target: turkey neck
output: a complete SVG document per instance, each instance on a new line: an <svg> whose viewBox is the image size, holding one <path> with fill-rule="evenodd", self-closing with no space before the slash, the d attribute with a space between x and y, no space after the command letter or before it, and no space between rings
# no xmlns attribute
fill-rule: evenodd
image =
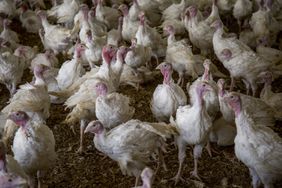
<svg viewBox="0 0 282 188"><path fill-rule="evenodd" d="M197 91L197 95L195 105L198 109L199 108L200 111L203 111L205 108L203 97L204 93L204 91Z"/></svg>
<svg viewBox="0 0 282 188"><path fill-rule="evenodd" d="M45 86L45 82L42 77L42 76L35 75L35 79L36 77L34 85L39 86Z"/></svg>
<svg viewBox="0 0 282 188"><path fill-rule="evenodd" d="M106 133L105 129L100 133L96 133L94 139L95 146L104 152L103 149L106 147L104 147L106 144Z"/></svg>
<svg viewBox="0 0 282 188"><path fill-rule="evenodd" d="M264 98L268 98L274 93L270 90L272 89L271 84L272 83L269 83L265 82L264 86L261 92L261 96Z"/></svg>
<svg viewBox="0 0 282 188"><path fill-rule="evenodd" d="M46 16L42 17L41 18L42 24L45 31L46 33L46 31L51 25L48 21Z"/></svg>
<svg viewBox="0 0 282 188"><path fill-rule="evenodd" d="M117 77L117 78L119 82L119 79L123 70L123 65L124 59L123 61L122 53L121 55L118 51L117 55L117 59L115 63L115 73Z"/></svg>
<svg viewBox="0 0 282 188"><path fill-rule="evenodd" d="M171 71L165 71L164 74L164 78L163 83L169 85L170 85L171 81Z"/></svg>
<svg viewBox="0 0 282 188"><path fill-rule="evenodd" d="M176 42L175 36L174 32L172 33L170 33L168 39L167 40L168 46L172 45L175 41Z"/></svg>

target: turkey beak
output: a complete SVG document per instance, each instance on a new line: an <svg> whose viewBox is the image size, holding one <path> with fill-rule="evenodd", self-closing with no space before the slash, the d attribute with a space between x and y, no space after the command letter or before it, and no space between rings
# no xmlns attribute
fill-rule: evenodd
<svg viewBox="0 0 282 188"><path fill-rule="evenodd" d="M161 63L155 68L158 70L160 70L164 63L165 62Z"/></svg>

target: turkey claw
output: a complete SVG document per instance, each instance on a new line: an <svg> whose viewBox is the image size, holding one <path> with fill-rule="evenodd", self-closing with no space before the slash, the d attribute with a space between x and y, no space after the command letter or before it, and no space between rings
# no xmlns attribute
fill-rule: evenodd
<svg viewBox="0 0 282 188"><path fill-rule="evenodd" d="M191 176L194 177L200 181L202 181L202 180L198 174L198 172L197 171L194 171L190 172Z"/></svg>
<svg viewBox="0 0 282 188"><path fill-rule="evenodd" d="M176 185L180 182L178 181L185 182L187 181L179 175L176 175L176 176L170 179L170 180L175 181L175 185Z"/></svg>

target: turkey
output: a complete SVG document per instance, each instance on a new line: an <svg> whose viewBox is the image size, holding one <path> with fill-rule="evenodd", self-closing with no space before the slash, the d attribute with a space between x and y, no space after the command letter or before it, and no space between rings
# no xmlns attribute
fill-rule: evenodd
<svg viewBox="0 0 282 188"><path fill-rule="evenodd" d="M140 12L139 17L140 22L138 28L137 33L136 31L135 37L137 40L137 44L142 44L140 45L151 47L154 54L155 54L159 57L165 57L166 43L165 41L157 31L156 29L149 26L146 22L145 18L145 14L144 12Z"/></svg>
<svg viewBox="0 0 282 188"><path fill-rule="evenodd" d="M63 0L65 1L61 4L53 7L49 10L47 12L48 17L56 17L57 19L57 23L64 24L69 28L72 27L74 19L75 14L78 12L79 8L79 2L76 0Z"/></svg>
<svg viewBox="0 0 282 188"><path fill-rule="evenodd" d="M125 63L131 67L136 69L143 65L148 65L148 64L150 61L152 56L155 57L155 58L158 63L158 58L155 56L154 56L150 47L148 47L138 44L136 38L133 38L131 41L131 45L128 52L127 53L125 59Z"/></svg>
<svg viewBox="0 0 282 188"><path fill-rule="evenodd" d="M88 24L90 24L89 21L89 9L88 5L84 4L82 4L79 6L79 10L75 15L73 19L73 23L72 34L77 34L82 26L82 25L85 20L86 17L87 19ZM87 16L84 14L88 14Z"/></svg>
<svg viewBox="0 0 282 188"><path fill-rule="evenodd" d="M262 0L260 4L259 5L259 10L253 13L249 23L256 37L257 41L257 42L263 38L267 38L267 42L269 46L273 45L275 43L277 35L281 29L281 27L279 23L273 16L269 6L271 6L266 2L271 2Z"/></svg>
<svg viewBox="0 0 282 188"><path fill-rule="evenodd" d="M30 68L31 62L36 55L38 51L38 47L36 46L33 47L20 45L16 50L15 48L14 55L20 58L21 59L21 63L25 64L24 65L24 69L28 68L29 66Z"/></svg>
<svg viewBox="0 0 282 188"><path fill-rule="evenodd" d="M121 94L115 92L113 93L108 93L108 89L105 83L99 83L95 85L96 89L97 97L95 104L96 104L95 109L96 116L99 121L104 125L104 127L109 129L113 128L118 125L126 122L132 118L135 112L135 108L131 106L130 105L130 98Z"/></svg>
<svg viewBox="0 0 282 188"><path fill-rule="evenodd" d="M14 139L12 149L15 158L20 165L24 170L28 176L30 186L34 187L35 182L34 175L37 174L38 182L38 187L41 187L41 179L42 171L46 170L53 166L55 162L56 158L55 145L55 141L53 133L49 127L41 122L31 121L29 116L25 112L21 111L17 111L13 112L9 115L9 119L10 119L20 127L16 133Z"/></svg>
<svg viewBox="0 0 282 188"><path fill-rule="evenodd" d="M224 96L229 93L225 90L225 81L224 79L220 79L217 81L218 89L218 96L220 108L221 113L225 121L230 124L235 125L235 115L233 111L226 101L224 100Z"/></svg>
<svg viewBox="0 0 282 188"><path fill-rule="evenodd" d="M11 96L16 93L16 87L20 82L22 78L25 65L24 62L21 62L21 59L7 51L8 52L0 53L0 83L5 84L5 85L9 91Z"/></svg>
<svg viewBox="0 0 282 188"><path fill-rule="evenodd" d="M32 84L26 83L28 84L21 85L20 88L10 100L8 105L2 109L2 112L8 114L14 111L23 110L27 112L35 112L40 113L43 119L47 119L49 117L50 99L48 94L46 88L45 82L43 78L43 74L46 69L47 68L42 65L37 65L34 69L35 82Z"/></svg>
<svg viewBox="0 0 282 188"><path fill-rule="evenodd" d="M183 164L186 154L185 150L187 144L191 145L195 145L193 150L194 160L194 169L191 173L195 178L201 179L198 175L198 159L200 158L203 148L207 142L212 125L212 121L207 112L206 108L204 104L203 97L206 92L213 89L212 87L203 81L202 81L197 84L196 89L197 95L195 100L196 100L192 106L190 105L182 106L177 109L176 115L176 119L174 123L180 135L176 137L176 141L178 148L178 152L179 168L177 174L174 178L176 183L181 179L181 175ZM171 119L172 123L174 121Z"/></svg>
<svg viewBox="0 0 282 188"><path fill-rule="evenodd" d="M5 145L3 141L0 141L0 184L2 188L2 182L5 178L3 177L13 177L18 180L21 180L20 182L27 186L27 179L28 177L17 161L14 158L14 157L6 153L6 149Z"/></svg>
<svg viewBox="0 0 282 188"><path fill-rule="evenodd" d="M115 76L111 66L111 62L115 55L115 49L111 46L105 46L102 53L105 63L101 66L99 70L94 76L83 82L78 91L68 98L65 104L68 108L73 108L66 118L65 123L72 124L80 120L80 146L78 150L79 154L80 153L84 152L83 141L83 132L86 126L87 121L94 119L95 115L95 103L97 96L97 94L94 88L98 83L102 82L107 85L108 91L110 93L116 90L114 82L118 82L119 79ZM118 56L122 56L125 51L121 48L118 52ZM112 79L118 79L118 80L113 81Z"/></svg>
<svg viewBox="0 0 282 188"><path fill-rule="evenodd" d="M252 2L249 0L236 0L236 3L234 4L233 13L234 18L236 18L238 23L239 29L240 31L241 29L241 21L250 15L251 15L252 11Z"/></svg>
<svg viewBox="0 0 282 188"><path fill-rule="evenodd" d="M29 9L28 8L26 4L22 4L21 6L21 10L20 17L19 17L22 24L22 27L26 29L28 33L33 33L37 34L39 30L42 26L41 21L38 17L35 12Z"/></svg>
<svg viewBox="0 0 282 188"><path fill-rule="evenodd" d="M173 72L171 64L164 62L157 67L161 72L164 78L163 83L163 84L158 85L153 94L150 105L151 109L152 112L155 118L160 122L169 122L169 118L173 115L174 115L176 111L179 106L183 106L187 104L187 98L184 92L181 87L174 83L173 79L172 78L172 72Z"/></svg>
<svg viewBox="0 0 282 188"><path fill-rule="evenodd" d="M176 130L171 126L164 123L150 123L144 122L137 120L131 120L114 128L107 132L104 127L100 121L93 121L89 123L85 130L85 133L89 132L95 134L94 142L96 149L102 152L114 160L117 161L121 170L124 175L135 176L136 180L135 186L137 186L139 181L139 177L143 169L146 167L150 160L150 158L154 153L158 153L161 161L164 162L162 156L161 152L163 152L165 145L165 140L171 136L176 134Z"/></svg>
<svg viewBox="0 0 282 188"><path fill-rule="evenodd" d="M53 52L52 50L47 50L43 53L38 53L31 62L31 69L33 70L36 65L39 64L46 65L44 66L51 67L58 67L59 62L57 58Z"/></svg>
<svg viewBox="0 0 282 188"><path fill-rule="evenodd" d="M80 77L85 73L85 71L82 65L82 53L84 52L85 48L82 44L77 44L75 48L75 52L72 60L67 60L69 61L64 62L59 70L58 74L56 78L59 88L62 90L67 88Z"/></svg>
<svg viewBox="0 0 282 188"><path fill-rule="evenodd" d="M272 90L271 84L272 84L273 77L271 73L272 72L264 72L259 75L261 77L263 77L264 84L264 88L262 90L260 94L260 98L267 104L269 105L275 110L276 114L276 118L281 119L282 119L282 114L281 110L282 106L282 93L274 93Z"/></svg>
<svg viewBox="0 0 282 188"><path fill-rule="evenodd" d="M86 34L87 34L87 40L85 44L86 46L86 48L84 52L85 58L88 62L91 68L94 68L102 59L102 50L103 46L105 46L107 41L105 37L94 37L93 38L92 33L89 29Z"/></svg>
<svg viewBox="0 0 282 188"><path fill-rule="evenodd" d="M44 46L45 50L49 49L53 50L56 55L60 52L64 51L65 50L68 48L71 41L72 34L71 36L71 30L68 29L58 25L52 25L48 22L46 14L44 11L39 11L38 14L40 17L42 22L43 30L42 29L39 31L39 35L42 42Z"/></svg>
<svg viewBox="0 0 282 188"><path fill-rule="evenodd" d="M129 12L127 5L123 4L118 8L122 11L123 15L122 30L121 34L123 39L128 42L131 41L132 38L134 38L138 28L138 24L139 24L137 19L131 18Z"/></svg>
<svg viewBox="0 0 282 188"><path fill-rule="evenodd" d="M123 18L121 17L119 17L118 22L118 28L116 29L114 28L110 30L107 34L107 44L113 45L117 47L119 46L119 44L122 40L122 30Z"/></svg>
<svg viewBox="0 0 282 188"><path fill-rule="evenodd" d="M182 87L184 83L184 75L187 74L193 77L193 78L197 78L199 76L198 75L195 68L196 64L194 60L192 51L191 46L188 45L185 40L177 41L175 38L175 32L174 27L170 25L165 28L165 29L169 34L167 41L166 57L165 58L167 62L171 63L174 70L178 73L179 77L177 84L180 84Z"/></svg>
<svg viewBox="0 0 282 188"><path fill-rule="evenodd" d="M274 187L274 182L281 180L282 176L282 141L281 137L271 129L266 126L268 125L261 122L254 121L254 117L243 108L242 107L242 102L241 97L232 93L228 93L224 98L228 103L231 107L235 113L235 119L236 123L237 133L235 140L235 153L238 159L244 163L249 169L253 187L259 187L260 184L263 183L264 187Z"/></svg>
<svg viewBox="0 0 282 188"><path fill-rule="evenodd" d="M201 50L201 54L206 55L211 53L212 49L212 40L214 32L214 28L211 28L211 24L217 19L219 18L219 15L217 6L213 2L212 11L209 16L204 20L200 20L198 15L197 17L198 12L197 8L195 6L191 6L187 8L189 15L189 19L187 25L190 27L186 27L189 33L189 37L193 45L194 45Z"/></svg>
<svg viewBox="0 0 282 188"><path fill-rule="evenodd" d="M1 1L0 4L0 14L4 14L5 18L6 16L10 17L14 17L16 12L16 8L13 0L3 0L5 1Z"/></svg>
<svg viewBox="0 0 282 188"><path fill-rule="evenodd" d="M96 18L95 9L92 8L89 12L88 15L88 21L91 29L91 33L92 32L94 36L101 37L106 35L107 33L107 27L104 23L100 21Z"/></svg>
<svg viewBox="0 0 282 188"><path fill-rule="evenodd" d="M275 110L270 106L260 99L259 98L255 98L250 96L235 92L229 92L228 95L237 96L239 99L240 97L242 109L252 116L254 122L257 124L269 126L274 126L275 124Z"/></svg>
<svg viewBox="0 0 282 188"><path fill-rule="evenodd" d="M9 28L9 27L12 22L12 21L8 19L4 19L3 22L3 28L4 26L2 33L1 31L0 37L4 39L8 42L9 42L10 46L12 49L16 49L17 48L19 44L18 45L19 41L18 34L14 31Z"/></svg>
<svg viewBox="0 0 282 188"><path fill-rule="evenodd" d="M213 45L215 53L218 58L223 64L225 68L229 71L231 78L231 91L234 86L235 81L233 80L236 78L241 78L245 85L247 90L247 94L249 94L251 89L253 96L257 95L256 94L257 88L257 75L261 72L271 69L271 64L263 59L254 52L245 44L240 41L234 37L224 37L222 21L218 20L212 24L216 27L216 32L214 33L213 40Z"/></svg>
<svg viewBox="0 0 282 188"><path fill-rule="evenodd" d="M106 25L109 30L114 28L117 29L118 25L118 19L120 15L118 10L113 8L109 7L103 5L103 0L94 0L97 1L96 11L96 15L97 19L98 20L102 22Z"/></svg>

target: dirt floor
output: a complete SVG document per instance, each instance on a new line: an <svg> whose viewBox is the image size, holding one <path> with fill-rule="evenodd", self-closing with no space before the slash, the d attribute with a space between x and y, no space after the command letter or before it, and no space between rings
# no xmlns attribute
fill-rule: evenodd
<svg viewBox="0 0 282 188"><path fill-rule="evenodd" d="M116 162L109 158L105 158L102 154L95 149L93 143L93 135L86 135L85 144L88 153L83 155L77 154L79 139L79 123L76 127L76 135L72 132L69 125L61 124L68 112L64 110L64 106L60 105L52 105L50 111L51 115L47 122L48 126L53 130L56 141L56 149L58 156L57 163L46 175L44 179L44 184L51 188L56 187L70 188L91 187L97 187L101 188L106 187L118 188L134 187L135 177L123 176ZM160 170L156 175L154 183L154 187L160 188L177 187L181 188L186 187L229 187L250 187L251 182L248 170L235 156L233 147L219 147L214 144L212 145L218 153L211 158L205 149L199 163L199 173L204 181L200 182L194 179L190 178L190 172L193 168L192 148L187 148L187 157L185 161L183 178L184 176L185 182L180 182L176 187L171 179L176 173L178 168L177 149L173 146L172 140L168 142L168 151L165 155L165 160L168 167L168 171ZM127 95L132 98L132 103L137 110L133 118L145 121L155 121L150 110L149 105L153 92L157 85L162 83L162 78L159 76L152 82L142 85L143 89L137 92L134 88L128 86L120 88L120 92ZM21 35L20 39L23 45L38 45L42 50L42 46L38 36L29 34L23 31L18 24L13 26ZM8 100L8 91L1 85L2 91L0 94L1 103L0 107L2 108ZM282 93L281 78L274 83L274 91ZM281 122L277 122L277 126L273 129L282 136ZM30 77L27 73L22 82L30 81ZM156 163L152 163L151 167L156 169Z"/></svg>

